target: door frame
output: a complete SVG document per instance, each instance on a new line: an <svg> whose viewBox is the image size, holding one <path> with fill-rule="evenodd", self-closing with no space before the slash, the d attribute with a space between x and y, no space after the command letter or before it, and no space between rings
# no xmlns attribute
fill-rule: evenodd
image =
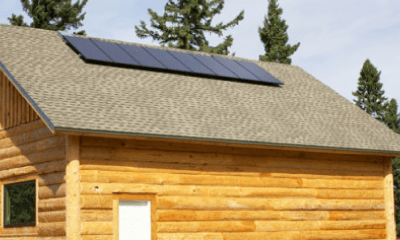
<svg viewBox="0 0 400 240"><path fill-rule="evenodd" d="M113 196L113 211L114 233L114 238L115 240L119 240L119 200L145 200L150 201L151 207L151 240L157 240L157 229L156 208L157 210L156 201L156 194L152 193L114 193Z"/></svg>

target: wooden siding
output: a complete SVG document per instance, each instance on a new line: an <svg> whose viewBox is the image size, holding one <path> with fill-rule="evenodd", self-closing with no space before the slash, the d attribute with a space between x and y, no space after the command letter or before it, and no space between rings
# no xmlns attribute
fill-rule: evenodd
<svg viewBox="0 0 400 240"><path fill-rule="evenodd" d="M1 99L0 108L0 122L3 129L7 129L11 128L34 121L39 119L39 117L33 109L25 99L18 91L10 81L6 75L0 70L0 101Z"/></svg>
<svg viewBox="0 0 400 240"><path fill-rule="evenodd" d="M186 144L89 137L82 137L80 151L81 199L81 231L82 239L113 239L113 194L118 193L156 193L157 212L157 236L159 240L194 239L219 239L223 240L248 239L386 239L386 228L385 197L384 184L384 158L373 156L365 156L281 151L275 150L201 146Z"/></svg>
<svg viewBox="0 0 400 240"><path fill-rule="evenodd" d="M3 211L2 210L2 197L0 200L0 239L30 239L65 240L66 230L65 224L66 206L65 200L66 194L65 172L66 162L66 157L65 136L54 136L40 119L29 123L25 123L6 130L0 130L0 179L1 185L9 183L33 179L37 179L37 193L38 198L37 211L37 223L35 227L6 228L2 228Z"/></svg>

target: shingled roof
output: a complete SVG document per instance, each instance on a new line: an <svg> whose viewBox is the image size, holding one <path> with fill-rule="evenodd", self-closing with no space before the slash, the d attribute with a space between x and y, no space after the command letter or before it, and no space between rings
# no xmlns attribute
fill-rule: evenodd
<svg viewBox="0 0 400 240"><path fill-rule="evenodd" d="M253 61L285 84L279 87L182 75L85 63L63 40L56 32L44 30L4 25L0 25L0 66L21 92L30 102L51 130L63 130L163 137L274 145L400 153L400 136L297 66L266 62Z"/></svg>

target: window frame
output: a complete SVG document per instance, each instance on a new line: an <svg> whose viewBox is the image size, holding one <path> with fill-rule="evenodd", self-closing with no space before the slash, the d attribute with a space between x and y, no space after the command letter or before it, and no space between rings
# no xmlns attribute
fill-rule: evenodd
<svg viewBox="0 0 400 240"><path fill-rule="evenodd" d="M3 202L2 207L2 215L3 213L2 222L2 228L7 229L17 228L32 227L37 227L37 223L38 213L37 209L38 203L38 185L36 179L32 179L30 180L24 180L16 182L6 183L2 183L3 187L2 190L3 194L2 198ZM35 204L34 202L35 213L34 222L28 223L10 224L6 225L6 187L9 186L16 186L25 184L29 184L30 183L34 183L35 189Z"/></svg>
<svg viewBox="0 0 400 240"><path fill-rule="evenodd" d="M154 193L144 193L140 194L136 193L114 193L113 196L113 212L114 230L114 234L115 240L119 240L119 201L122 200L145 200L150 201L151 207L151 240L157 240L157 229L156 208L157 210L156 201L156 194Z"/></svg>

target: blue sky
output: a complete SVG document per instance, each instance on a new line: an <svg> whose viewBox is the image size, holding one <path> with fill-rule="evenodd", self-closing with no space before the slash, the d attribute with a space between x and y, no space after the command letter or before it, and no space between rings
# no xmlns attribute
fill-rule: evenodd
<svg viewBox="0 0 400 240"><path fill-rule="evenodd" d="M279 0L278 2L283 11L282 17L289 26L288 32L290 44L302 43L299 48L292 57L292 65L297 65L306 71L350 101L354 99L351 93L356 90L359 73L364 62L368 57L377 70L382 71L381 78L386 97L395 99L400 103L400 0L303 0L299 1L291 0ZM149 23L150 17L147 12L148 7L162 15L167 0L90 0L84 9L86 13L83 29L91 36L154 45L159 45L150 39L140 39L135 35L134 26L139 24L141 19ZM229 51L235 52L237 57L252 59L258 59L259 55L264 53L264 49L259 37L257 30L263 24L264 16L267 12L268 0L225 0L225 6L221 14L213 19L213 23L227 22L233 19L241 10L245 10L245 16L238 26L228 30L225 35L231 34L234 39L233 45ZM23 14L21 2L17 0L0 0L0 23L9 24L8 18L12 13ZM216 35L206 35L212 45L217 45L221 40ZM30 23L30 18L25 15L25 20Z"/></svg>

